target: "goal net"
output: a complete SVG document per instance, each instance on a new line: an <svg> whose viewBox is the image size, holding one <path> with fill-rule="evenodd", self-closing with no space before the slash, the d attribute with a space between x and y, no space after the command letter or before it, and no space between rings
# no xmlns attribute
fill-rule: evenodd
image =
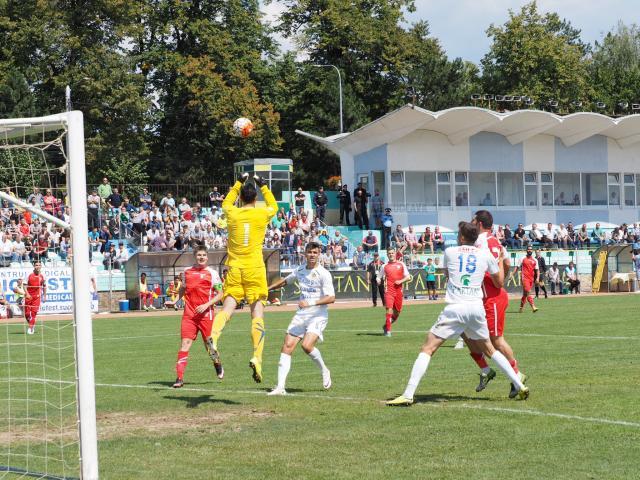
<svg viewBox="0 0 640 480"><path fill-rule="evenodd" d="M92 331L91 326L91 289L87 224L87 197L85 175L83 121L81 112L69 112L46 117L0 120L0 449L0 478L87 479L98 478Z"/></svg>

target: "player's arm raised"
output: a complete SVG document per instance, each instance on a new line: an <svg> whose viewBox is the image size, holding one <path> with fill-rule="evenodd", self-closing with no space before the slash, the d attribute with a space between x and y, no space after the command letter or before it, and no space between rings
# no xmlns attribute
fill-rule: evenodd
<svg viewBox="0 0 640 480"><path fill-rule="evenodd" d="M224 212L228 214L229 211L236 208L235 203L239 196L241 187L248 178L250 174L244 173L234 184L229 191L224 199L222 203L222 208Z"/></svg>
<svg viewBox="0 0 640 480"><path fill-rule="evenodd" d="M269 219L277 213L278 209L278 205L276 200L273 194L270 190L267 184L266 180L258 175L254 175L254 180L256 184L260 189L266 204L266 208L268 212Z"/></svg>

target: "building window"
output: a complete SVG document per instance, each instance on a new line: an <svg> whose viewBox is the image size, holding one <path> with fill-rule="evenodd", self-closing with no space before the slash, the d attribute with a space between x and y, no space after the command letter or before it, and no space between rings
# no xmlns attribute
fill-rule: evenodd
<svg viewBox="0 0 640 480"><path fill-rule="evenodd" d="M496 180L495 173L491 172L482 173L478 172L469 172L469 187L470 205L475 206L495 206L496 204L495 198L496 194Z"/></svg>
<svg viewBox="0 0 640 480"><path fill-rule="evenodd" d="M404 176L404 172L398 171L390 171L391 185L391 205L405 207L405 195Z"/></svg>
<svg viewBox="0 0 640 480"><path fill-rule="evenodd" d="M538 187L537 178L538 176L536 172L524 172L525 190L525 206L534 207L538 207Z"/></svg>
<svg viewBox="0 0 640 480"><path fill-rule="evenodd" d="M521 173L499 173L497 175L498 203L499 206L523 206L523 177Z"/></svg>
<svg viewBox="0 0 640 480"><path fill-rule="evenodd" d="M468 176L466 172L455 172L455 202L456 206L465 207L469 207L468 188Z"/></svg>
<svg viewBox="0 0 640 480"><path fill-rule="evenodd" d="M436 207L436 172L421 172L409 171L405 173L406 177L405 182L405 188L406 204L413 204L416 208L425 207Z"/></svg>
<svg viewBox="0 0 640 480"><path fill-rule="evenodd" d="M588 174L582 174L582 195L583 205L594 206L607 206L607 177L605 173L592 174Z"/></svg>
<svg viewBox="0 0 640 480"><path fill-rule="evenodd" d="M543 172L540 174L541 186L541 205L544 207L549 207L553 206L553 197L554 199L553 190L553 174L549 172Z"/></svg>
<svg viewBox="0 0 640 480"><path fill-rule="evenodd" d="M554 187L555 195L554 206L580 206L580 175L577 173L555 173L554 180Z"/></svg>
<svg viewBox="0 0 640 480"><path fill-rule="evenodd" d="M437 176L438 204L439 207L451 207L451 177L450 172L438 172Z"/></svg>
<svg viewBox="0 0 640 480"><path fill-rule="evenodd" d="M620 175L616 173L610 173L607 175L608 179L608 201L610 206L620 206Z"/></svg>
<svg viewBox="0 0 640 480"><path fill-rule="evenodd" d="M635 196L636 192L635 183L635 178L634 174L626 174L626 172L623 176L624 184L624 206L632 206L636 205L636 200Z"/></svg>

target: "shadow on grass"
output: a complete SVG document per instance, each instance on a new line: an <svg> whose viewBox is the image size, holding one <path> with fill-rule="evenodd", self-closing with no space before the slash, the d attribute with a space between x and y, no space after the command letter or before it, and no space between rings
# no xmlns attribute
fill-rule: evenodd
<svg viewBox="0 0 640 480"><path fill-rule="evenodd" d="M442 393L433 393L435 394L419 395L414 396L414 403L436 403L457 402L480 401L487 401L492 400L488 397L473 396L459 395L453 395Z"/></svg>
<svg viewBox="0 0 640 480"><path fill-rule="evenodd" d="M148 385L153 385L167 387L172 387L174 383L174 381L151 381L153 382L148 382ZM207 385L211 383L212 382L189 382L184 384L186 387L198 385Z"/></svg>
<svg viewBox="0 0 640 480"><path fill-rule="evenodd" d="M230 400L222 398L216 398L212 395L206 394L208 395L190 396L173 396L169 395L162 397L168 400L177 400L185 402L185 408L191 409L198 408L201 404L214 403L221 403L227 405L238 405L241 403Z"/></svg>
<svg viewBox="0 0 640 480"><path fill-rule="evenodd" d="M363 332L359 333L356 333L356 336L371 336L378 337L382 337L385 335L381 332L379 333L367 332Z"/></svg>

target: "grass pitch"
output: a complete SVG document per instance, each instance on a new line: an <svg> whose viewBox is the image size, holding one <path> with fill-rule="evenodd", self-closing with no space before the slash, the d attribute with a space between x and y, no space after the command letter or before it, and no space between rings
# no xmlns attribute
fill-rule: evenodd
<svg viewBox="0 0 640 480"><path fill-rule="evenodd" d="M280 345L292 312L269 311L266 316L267 330L263 384L254 384L248 364L251 353L248 313L237 314L225 329L219 345L227 376L218 382L201 342L194 343L185 377L185 388L173 391L174 367L179 341L179 316L107 319L94 322L100 465L102 479L245 479L250 478L299 479L509 478L528 479L637 479L640 454L640 377L638 313L639 296L622 296L557 298L539 301L540 312L519 314L513 301L508 312L506 337L513 347L522 370L528 375L531 397L526 401L508 400L509 383L501 373L483 392L476 394L477 370L466 350L455 350L447 343L435 356L410 408L388 408L383 401L402 392L426 330L432 325L443 305L407 305L390 338L380 335L384 316L382 308L342 309L333 305L321 352L333 375L333 389L324 392L319 371L300 349L295 352L287 386L290 397L266 397L266 391L275 384Z"/></svg>

